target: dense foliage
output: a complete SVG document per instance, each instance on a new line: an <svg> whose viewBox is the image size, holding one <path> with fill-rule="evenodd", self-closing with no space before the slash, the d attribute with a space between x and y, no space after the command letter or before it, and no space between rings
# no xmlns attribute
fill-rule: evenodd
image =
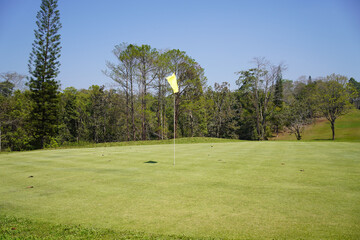
<svg viewBox="0 0 360 240"><path fill-rule="evenodd" d="M275 136L280 131L288 131L294 134L300 141L303 127L317 117L326 117L335 124L336 118L347 111L350 106L350 101L358 93L347 80L341 81L344 76L334 75L309 81L308 80L292 81L281 79L279 72L279 66L261 70L253 69L241 72L236 90L231 90L229 82L215 83L213 87L206 85L206 79L203 74L203 69L192 59L183 52L171 49L172 54L176 53L186 60L182 64L182 72L178 71L180 92L176 97L177 137L196 137L200 136L254 140L266 139ZM118 69L123 62L120 61L104 71L119 83L119 87L107 89L103 86L94 85L86 89L77 89L69 87L60 92L57 111L56 134L45 147L54 147L64 144L87 142L95 143L160 139L168 139L173 137L173 94L164 77L174 69L165 70L155 66L150 72L145 94L144 78L134 69L132 78L121 75L116 76L112 69ZM1 145L3 150L23 150L37 148L33 144L33 126L31 122L32 99L30 90L19 90L11 79L0 81L1 135ZM263 89L265 80L263 72L275 70L268 82L268 90ZM152 49L156 54L156 61L164 61L165 56ZM282 88L282 94L276 92ZM159 67L164 67L163 62Z"/></svg>

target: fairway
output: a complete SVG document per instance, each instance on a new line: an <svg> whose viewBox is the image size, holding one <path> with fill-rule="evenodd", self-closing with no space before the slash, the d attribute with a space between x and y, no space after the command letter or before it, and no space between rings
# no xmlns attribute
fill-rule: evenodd
<svg viewBox="0 0 360 240"><path fill-rule="evenodd" d="M249 239L360 239L360 142L245 142L182 144L176 145L176 166L173 166L173 146L169 144L159 145L128 146L72 149L48 150L0 154L0 214L10 216L54 224L80 224L85 227L178 236Z"/></svg>

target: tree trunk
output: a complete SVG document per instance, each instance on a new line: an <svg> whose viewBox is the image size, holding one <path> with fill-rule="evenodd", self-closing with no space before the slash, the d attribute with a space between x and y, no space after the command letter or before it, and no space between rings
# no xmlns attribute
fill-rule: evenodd
<svg viewBox="0 0 360 240"><path fill-rule="evenodd" d="M257 135L258 140L262 140L259 138L261 138L260 119L260 115L259 117L260 114L258 110L258 106L256 106L256 128L258 136Z"/></svg>
<svg viewBox="0 0 360 240"><path fill-rule="evenodd" d="M258 85L258 76L256 76L255 83L255 87L254 101L256 116L256 125L258 137L258 140L262 140L262 128L260 124L261 124L261 103L259 102Z"/></svg>
<svg viewBox="0 0 360 240"><path fill-rule="evenodd" d="M301 133L299 128L296 128L296 132L295 133L297 140L301 140Z"/></svg>
<svg viewBox="0 0 360 240"><path fill-rule="evenodd" d="M128 79L126 79L126 105L125 109L126 121L126 127L127 137L127 141L130 141L130 136L129 119L129 92L128 83Z"/></svg>
<svg viewBox="0 0 360 240"><path fill-rule="evenodd" d="M144 86L144 91L142 101L142 110L143 114L142 119L143 117L142 122L142 140L146 140L147 136L146 121L146 107L147 109L146 99L147 91L146 86L146 82L144 78L143 86L144 84L143 88Z"/></svg>
<svg viewBox="0 0 360 240"><path fill-rule="evenodd" d="M162 121L161 116L162 118L161 109L161 105L162 107L161 100L161 83L159 79L159 84L158 86L159 90L158 95L157 118L158 122L157 127L158 125L158 139L162 139Z"/></svg>
<svg viewBox="0 0 360 240"><path fill-rule="evenodd" d="M174 133L177 137L178 135L177 133L176 135L178 122L179 110L179 98L178 98L176 93L174 93L175 97L175 106L174 106L176 111L175 112L174 117L175 119L174 124L175 122L174 129Z"/></svg>
<svg viewBox="0 0 360 240"><path fill-rule="evenodd" d="M132 140L135 141L136 139L136 130L135 123L134 106L134 102L133 85L133 81L131 76L130 81L130 95L131 113L132 129Z"/></svg>
<svg viewBox="0 0 360 240"><path fill-rule="evenodd" d="M334 129L335 125L335 121L331 121L332 136L332 140L336 139L335 138L335 127Z"/></svg>
<svg viewBox="0 0 360 240"><path fill-rule="evenodd" d="M259 140L264 140L264 130L263 121L264 115L263 117L262 107L260 103L260 106L258 108L258 113L257 122L258 126L257 126L259 133L258 131L259 136Z"/></svg>
<svg viewBox="0 0 360 240"><path fill-rule="evenodd" d="M165 132L166 120L166 104L164 101L162 104L162 114L161 112L162 116L162 139L164 139ZM168 137L166 134L165 138L167 139Z"/></svg>
<svg viewBox="0 0 360 240"><path fill-rule="evenodd" d="M191 137L194 137L194 121L192 113L192 112L191 110L189 116L190 114L190 121L191 133Z"/></svg>

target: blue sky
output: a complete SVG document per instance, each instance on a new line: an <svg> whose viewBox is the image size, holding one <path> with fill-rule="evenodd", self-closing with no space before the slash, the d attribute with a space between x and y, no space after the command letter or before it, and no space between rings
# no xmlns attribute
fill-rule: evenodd
<svg viewBox="0 0 360 240"><path fill-rule="evenodd" d="M63 89L67 87L86 88L94 84L110 86L113 82L100 71L105 70L105 61L116 61L111 52L115 45L124 42L138 44L148 44L157 49L180 49L196 60L205 70L209 85L219 82L228 81L234 89L237 76L233 73L253 67L250 61L255 57L265 57L274 64L284 63L289 67L283 74L284 78L295 80L302 75L310 75L314 78L335 73L353 77L360 82L360 1L354 0L270 0L236 1L224 0L220 1L186 0L182 1L98 0L58 0L62 25L61 36L62 53L59 79ZM0 0L0 72L15 71L22 74L28 74L27 64L34 37L33 31L36 27L36 16L41 4L41 0Z"/></svg>

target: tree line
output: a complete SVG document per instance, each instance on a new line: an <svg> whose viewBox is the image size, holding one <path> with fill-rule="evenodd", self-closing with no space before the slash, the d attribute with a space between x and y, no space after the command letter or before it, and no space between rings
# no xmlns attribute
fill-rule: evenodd
<svg viewBox="0 0 360 240"><path fill-rule="evenodd" d="M360 84L353 79L348 80L345 76L333 74L326 77L312 80L303 78L297 81L284 80L281 73L284 66L273 66L262 59L257 59L256 68L238 72L237 89L231 91L229 82L217 83L212 86L207 86L204 71L193 59L189 58L187 63L182 62L181 71L177 71L179 78L179 93L176 97L176 133L178 137L196 137L200 136L254 140L265 140L278 134L283 131L291 131L299 141L301 139L303 128L318 117L325 117L329 120L334 139L335 135L334 129L336 118L343 114L360 100ZM120 58L118 63L108 63L105 73L119 83L119 88L107 89L103 86L94 85L86 89L66 88L57 94L58 102L56 109L55 134L47 138L43 147L54 147L68 143L91 142L95 143L173 138L174 128L174 109L173 94L165 79L156 75L160 69L156 68L148 72L149 78L135 73L133 77L121 75L120 70L124 63ZM29 89L23 90L16 87L16 81L25 77L15 73L6 73L1 75L3 81L0 84L0 102L1 112L0 116L1 144L3 150L26 150L39 148L36 142L36 135L32 123L34 103ZM185 53L177 50L170 50L159 55L177 53L184 57L188 58ZM122 51L126 52L129 47L141 47L128 44ZM174 69L163 71L164 77ZM135 65L140 68L140 64Z"/></svg>
<svg viewBox="0 0 360 240"><path fill-rule="evenodd" d="M360 85L355 79L336 74L314 79L303 77L296 81L283 79L282 74L287 68L282 64L275 65L263 58L254 58L253 68L237 72L236 89L232 91L228 82L216 83L212 86L208 86L204 71L200 64L185 52L178 49L160 50L145 44L141 45L122 43L116 46L113 51L116 62L106 62L103 73L117 83L117 87L110 88L94 85L87 89L77 89L69 87L60 92L60 82L56 80L60 67L59 59L61 50L59 29L61 28L60 17L57 7L57 0L42 0L36 23L38 27L34 32L35 38L29 60L29 77L12 72L0 74L0 150L25 150L52 147L65 144L84 142L114 142L173 138L174 131L177 137L194 137L201 136L255 140L265 140L285 130L294 134L300 141L304 126L318 117L325 117L330 122L333 140L335 136L335 123L337 118L345 113L355 104L359 109ZM173 73L177 75L179 92L174 95L165 77Z"/></svg>

